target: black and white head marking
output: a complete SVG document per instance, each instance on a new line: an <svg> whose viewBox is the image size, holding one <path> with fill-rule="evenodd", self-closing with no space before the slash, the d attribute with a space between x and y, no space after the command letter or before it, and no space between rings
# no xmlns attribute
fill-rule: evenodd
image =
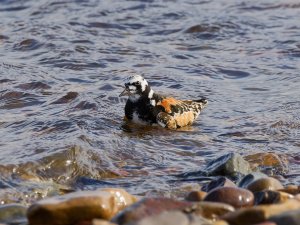
<svg viewBox="0 0 300 225"><path fill-rule="evenodd" d="M129 77L125 80L125 90L122 92L120 96L128 95L130 100L130 101L135 102L139 100L142 96L146 98L150 99L150 103L155 105L155 101L151 101L152 98L154 93L153 91L148 84L148 83L142 76L138 75L134 75Z"/></svg>

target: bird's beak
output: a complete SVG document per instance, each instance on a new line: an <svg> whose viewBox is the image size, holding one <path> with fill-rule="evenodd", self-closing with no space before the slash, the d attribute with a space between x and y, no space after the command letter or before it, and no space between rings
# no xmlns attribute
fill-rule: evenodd
<svg viewBox="0 0 300 225"><path fill-rule="evenodd" d="M130 90L127 88L125 88L121 94L120 93L119 97L124 96L130 96L131 94Z"/></svg>

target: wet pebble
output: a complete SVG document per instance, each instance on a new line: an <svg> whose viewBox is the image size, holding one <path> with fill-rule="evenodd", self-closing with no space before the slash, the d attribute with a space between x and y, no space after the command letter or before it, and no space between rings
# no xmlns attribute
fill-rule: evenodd
<svg viewBox="0 0 300 225"><path fill-rule="evenodd" d="M234 212L228 213L221 218L225 220L230 223L228 224L235 225L251 225L264 222L266 221L272 216L278 215L282 213L287 212L291 210L295 210L300 209L300 202L296 200L291 199L282 204L264 205L240 209Z"/></svg>
<svg viewBox="0 0 300 225"><path fill-rule="evenodd" d="M113 218L112 221L113 222L118 224L121 225L132 222L136 222L150 216L158 215L159 214L166 211L178 210L182 211L190 208L194 205L193 204L189 202L180 201L167 198L145 198L128 207Z"/></svg>
<svg viewBox="0 0 300 225"><path fill-rule="evenodd" d="M260 172L254 172L250 173L243 177L238 183L238 187L244 188L248 186L248 184L258 179L263 178L267 178L269 177L265 174Z"/></svg>
<svg viewBox="0 0 300 225"><path fill-rule="evenodd" d="M112 223L110 221L99 219L94 219L90 221L82 221L74 225L116 225L118 224Z"/></svg>
<svg viewBox="0 0 300 225"><path fill-rule="evenodd" d="M223 187L215 189L208 193L204 199L204 201L219 202L225 203L231 205L236 208L239 208L251 206L254 204L254 195L249 191L245 189L233 187Z"/></svg>
<svg viewBox="0 0 300 225"><path fill-rule="evenodd" d="M255 195L255 203L256 205L263 204L271 204L282 203L290 199L294 198L294 196L290 194L283 192L277 191L273 191L267 190L269 191L265 191L257 192L253 195Z"/></svg>
<svg viewBox="0 0 300 225"><path fill-rule="evenodd" d="M288 185L286 186L282 189L277 190L283 192L288 193L294 195L296 195L300 193L300 189L299 186L295 185Z"/></svg>
<svg viewBox="0 0 300 225"><path fill-rule="evenodd" d="M300 210L293 210L288 212L287 212L274 216L270 217L269 220L273 222L277 225L300 225Z"/></svg>
<svg viewBox="0 0 300 225"><path fill-rule="evenodd" d="M41 225L39 224L48 225L74 224L80 221L89 220L95 218L110 219L118 212L136 201L136 198L122 189L106 188L108 189L101 189L93 191L81 191L60 196L50 198L42 200L30 206L27 212L27 217L30 225Z"/></svg>
<svg viewBox="0 0 300 225"><path fill-rule="evenodd" d="M202 201L204 202L199 202L194 204L192 208L192 212L197 215L199 215L207 219L212 220L214 221L218 219L222 216L230 212L231 212L235 211L234 207L228 204L216 202L208 202Z"/></svg>
<svg viewBox="0 0 300 225"><path fill-rule="evenodd" d="M288 171L288 161L287 157L283 154L279 155L275 153L266 153L260 152L262 153L258 153L250 155L244 157L246 161L250 163L252 169L259 169L261 172L270 173L270 169L272 172L272 174L286 174Z"/></svg>
<svg viewBox="0 0 300 225"><path fill-rule="evenodd" d="M280 181L277 180L277 179L270 177L266 177L268 178L262 178L255 180L247 185L246 188L251 191L253 192L257 192L267 190L278 190L283 188L283 186Z"/></svg>
<svg viewBox="0 0 300 225"><path fill-rule="evenodd" d="M216 188L221 187L236 187L236 186L232 181L225 177L217 177L217 178L202 186L201 190L207 192L208 192Z"/></svg>
<svg viewBox="0 0 300 225"><path fill-rule="evenodd" d="M199 201L203 201L205 197L207 194L207 192L201 191L192 191L190 192L189 192L185 199L185 200L190 201L194 201L198 202Z"/></svg>
<svg viewBox="0 0 300 225"><path fill-rule="evenodd" d="M251 172L250 165L247 161L244 160L242 156L236 153L229 153L213 160L210 162L208 164L204 170L208 176L228 176L234 178L236 178L241 175L245 175Z"/></svg>
<svg viewBox="0 0 300 225"><path fill-rule="evenodd" d="M186 214L180 211L167 211L165 212L160 213L162 214L154 215L150 216L142 219L136 222L130 223L130 225L175 225L173 224L180 225L210 225L213 223L199 216L191 215Z"/></svg>

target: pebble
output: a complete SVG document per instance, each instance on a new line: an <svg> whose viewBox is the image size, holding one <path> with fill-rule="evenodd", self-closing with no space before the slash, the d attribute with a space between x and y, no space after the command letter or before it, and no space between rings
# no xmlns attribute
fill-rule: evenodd
<svg viewBox="0 0 300 225"><path fill-rule="evenodd" d="M221 187L236 187L236 185L229 179L225 177L221 176L222 177L217 177L217 178L204 185L203 186L201 189L203 191L208 192L216 188Z"/></svg>
<svg viewBox="0 0 300 225"><path fill-rule="evenodd" d="M269 177L265 174L260 172L254 172L250 173L243 177L242 178L238 183L238 187L245 188L252 182L258 179L263 178L267 178Z"/></svg>
<svg viewBox="0 0 300 225"><path fill-rule="evenodd" d="M271 216L274 216L292 210L300 209L300 201L299 201L292 199L281 204L265 205L256 206L247 208L240 209L234 212L228 213L221 217L222 219L227 221L230 225L251 225L267 221Z"/></svg>
<svg viewBox="0 0 300 225"><path fill-rule="evenodd" d="M130 225L180 225L212 225L212 222L205 219L199 216L191 215L186 214L180 211L166 211L156 215L149 216L140 220L136 222L130 223Z"/></svg>
<svg viewBox="0 0 300 225"><path fill-rule="evenodd" d="M269 191L265 191L257 192L253 195L255 195L255 203L256 205L263 204L271 204L282 203L290 199L294 198L294 196L290 194L283 192L277 191L273 191L267 190Z"/></svg>
<svg viewBox="0 0 300 225"><path fill-rule="evenodd" d="M234 179L241 175L245 175L251 172L250 165L247 161L244 160L242 156L236 153L229 153L213 160L210 162L208 164L204 170L207 176L226 176L234 178Z"/></svg>
<svg viewBox="0 0 300 225"><path fill-rule="evenodd" d="M266 177L268 178L262 178L255 180L247 185L247 189L253 192L257 192L267 190L278 190L283 188L283 186L280 181L277 180L277 179L270 177Z"/></svg>
<svg viewBox="0 0 300 225"><path fill-rule="evenodd" d="M194 201L198 202L199 201L203 201L205 197L207 194L207 192L201 191L193 191L189 192L187 196L186 195L185 200L190 201Z"/></svg>
<svg viewBox="0 0 300 225"><path fill-rule="evenodd" d="M239 208L251 206L254 204L254 195L249 191L245 189L234 187L223 187L215 189L208 193L204 199L204 201L216 202L220 202L225 203L231 205L236 208Z"/></svg>
<svg viewBox="0 0 300 225"><path fill-rule="evenodd" d="M206 202L205 201L201 202L195 203L192 209L192 212L205 218L211 220L215 221L216 220L227 213L235 211L234 207L228 204L215 202Z"/></svg>
<svg viewBox="0 0 300 225"><path fill-rule="evenodd" d="M261 153L256 153L251 155L245 156L244 159L250 163L252 169L256 169L258 168L262 171L264 171L264 168L272 168L272 170L276 170L277 173L284 173L288 172L288 160L286 156L282 154L280 155L279 155L275 153L267 153L259 152Z"/></svg>
<svg viewBox="0 0 300 225"><path fill-rule="evenodd" d="M189 202L174 200L169 198L145 198L128 207L113 218L112 219L111 221L120 225L121 225L132 222L136 222L150 216L154 216L159 214L165 211L169 211L176 210L182 211L186 209L191 209L193 205L193 203Z"/></svg>
<svg viewBox="0 0 300 225"><path fill-rule="evenodd" d="M299 186L295 185L288 185L286 186L282 189L277 190L283 192L288 193L294 195L296 195L300 193L300 189Z"/></svg>
<svg viewBox="0 0 300 225"><path fill-rule="evenodd" d="M51 225L74 224L80 221L89 220L94 219L92 218L110 219L118 212L136 201L136 198L122 189L112 188L105 189L101 189L93 191L80 191L46 199L37 202L30 206L27 212L27 217L30 225Z"/></svg>
<svg viewBox="0 0 300 225"><path fill-rule="evenodd" d="M273 222L277 225L300 225L300 210L298 209L299 210L294 210L290 211L274 216L270 217L269 220Z"/></svg>

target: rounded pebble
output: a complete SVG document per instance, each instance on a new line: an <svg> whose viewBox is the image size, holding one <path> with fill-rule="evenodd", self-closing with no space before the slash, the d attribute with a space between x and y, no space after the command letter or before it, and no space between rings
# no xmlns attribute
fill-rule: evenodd
<svg viewBox="0 0 300 225"><path fill-rule="evenodd" d="M262 178L255 180L247 185L247 189L253 192L257 192L267 190L278 190L283 188L282 184L277 179L270 177L266 177L268 178Z"/></svg>
<svg viewBox="0 0 300 225"><path fill-rule="evenodd" d="M236 208L240 208L244 207L251 206L254 204L254 194L249 191L245 189L233 187L223 187L215 189L208 193L204 200L204 201L219 202L226 203Z"/></svg>

